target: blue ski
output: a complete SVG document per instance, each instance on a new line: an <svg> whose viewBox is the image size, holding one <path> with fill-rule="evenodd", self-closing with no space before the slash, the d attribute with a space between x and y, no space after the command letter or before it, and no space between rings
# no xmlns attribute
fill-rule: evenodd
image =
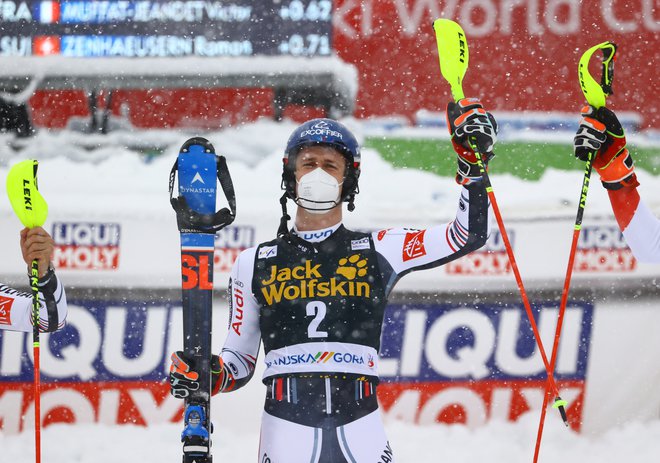
<svg viewBox="0 0 660 463"><path fill-rule="evenodd" d="M190 139L183 145L170 175L170 200L177 214L177 223L181 237L182 301L184 351L193 361L199 376L200 387L185 400L184 417L184 429L181 436L183 444L183 463L212 463L211 438L212 429L210 404L211 392L211 358L213 266L215 237L216 232L233 221L235 216L235 198L230 176L224 158L216 155L213 147L209 141L200 137ZM221 185L231 209L224 208L216 213L216 197L218 180ZM179 197L173 198L172 193L177 172Z"/></svg>

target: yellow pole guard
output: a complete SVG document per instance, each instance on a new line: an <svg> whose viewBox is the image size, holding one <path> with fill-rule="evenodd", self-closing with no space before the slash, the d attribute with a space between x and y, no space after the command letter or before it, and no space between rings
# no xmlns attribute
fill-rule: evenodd
<svg viewBox="0 0 660 463"><path fill-rule="evenodd" d="M433 25L435 32L439 58L440 69L443 76L450 85L454 100L458 101L464 97L462 86L462 82L468 66L469 58L469 51L466 37L464 31L458 23L448 19L441 18L434 21Z"/></svg>
<svg viewBox="0 0 660 463"><path fill-rule="evenodd" d="M23 225L28 228L40 227L45 223L48 213L48 206L43 196L39 193L37 183L37 175L38 161L29 159L20 162L12 166L7 176L6 183L7 194L13 209L15 213Z"/></svg>
<svg viewBox="0 0 660 463"><path fill-rule="evenodd" d="M612 53L609 59L613 58L616 48L611 42L607 41L594 46L589 49L584 53L579 61L578 70L579 82L583 93L588 103L595 108L605 107L607 94L604 91L600 83L596 82L589 72L589 63L592 56L597 50L606 49L611 49ZM609 76L610 80L611 83L611 76Z"/></svg>

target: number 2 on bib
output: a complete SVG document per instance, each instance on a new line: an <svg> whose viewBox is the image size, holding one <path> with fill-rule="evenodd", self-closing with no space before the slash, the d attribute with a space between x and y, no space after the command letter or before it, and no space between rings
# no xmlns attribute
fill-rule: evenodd
<svg viewBox="0 0 660 463"><path fill-rule="evenodd" d="M314 316L309 325L307 331L309 338L326 338L328 335L327 331L321 331L317 329L325 317L327 308L325 303L321 301L312 301L307 304L306 309L306 316Z"/></svg>

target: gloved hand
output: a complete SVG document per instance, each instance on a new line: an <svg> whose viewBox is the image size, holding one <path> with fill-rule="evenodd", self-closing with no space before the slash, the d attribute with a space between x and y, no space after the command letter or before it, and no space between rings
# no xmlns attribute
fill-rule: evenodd
<svg viewBox="0 0 660 463"><path fill-rule="evenodd" d="M624 130L614 112L605 107L597 109L591 106L586 106L581 110L582 118L574 140L574 154L579 160L587 161L589 152L596 152L593 166L599 174L604 187L609 190L616 190L626 187L637 187L638 183L634 171L634 162L626 147L626 140Z"/></svg>
<svg viewBox="0 0 660 463"><path fill-rule="evenodd" d="M177 351L171 355L171 363L169 372L170 392L174 397L184 399L188 397L193 391L197 391L200 387L199 380L199 375L194 369L194 361L187 356L183 351ZM216 355L212 355L211 360L211 386L212 396L219 392L217 389L222 382L220 380L224 371L222 359Z"/></svg>
<svg viewBox="0 0 660 463"><path fill-rule="evenodd" d="M465 185L481 179L480 171L472 144L475 144L480 154L485 167L487 167L488 161L494 156L493 147L497 139L497 124L492 114L486 111L478 99L474 98L465 98L456 103L452 102L448 103L446 114L448 127L452 137L451 141L455 151L458 155L458 166L456 178L457 183Z"/></svg>
<svg viewBox="0 0 660 463"><path fill-rule="evenodd" d="M20 232L20 245L23 258L28 266L28 273L29 275L33 259L38 261L38 270L39 278L44 277L49 269L54 250L54 242L51 236L41 227L35 227L31 229L25 228Z"/></svg>

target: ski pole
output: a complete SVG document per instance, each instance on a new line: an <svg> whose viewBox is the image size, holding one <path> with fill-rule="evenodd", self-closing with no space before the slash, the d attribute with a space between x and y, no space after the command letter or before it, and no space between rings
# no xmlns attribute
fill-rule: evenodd
<svg viewBox="0 0 660 463"><path fill-rule="evenodd" d="M41 459L41 424L40 420L41 416L40 407L40 340L39 332L40 314L40 305L38 297L39 288L37 284L38 280L38 264L37 260L32 260L31 267L30 284L33 300L32 316L33 324L33 342L34 386L34 401L35 409L34 413L35 427L35 462L40 463Z"/></svg>
<svg viewBox="0 0 660 463"><path fill-rule="evenodd" d="M457 102L465 96L462 87L462 80L467 69L469 58L469 51L464 31L458 23L447 19L437 19L434 23L434 27L438 48L441 72L446 81L450 84L453 97ZM568 423L565 407L567 403L559 395L559 391L554 379L550 365L544 348L538 330L516 261L488 174L484 165L476 136L470 136L468 141L475 154L482 178L497 222L518 287L525 310L528 318L548 376L548 382L555 395L555 400L553 407L558 409L564 422Z"/></svg>
<svg viewBox="0 0 660 463"><path fill-rule="evenodd" d="M580 85L588 103L596 108L605 106L607 96L613 93L612 86L614 71L614 63L616 51L616 45L611 42L604 42L587 50L580 59L578 69ZM575 256L580 233L593 164L596 153L592 151L588 155L585 167L571 245L556 327L550 364L552 372L554 371L565 311L566 309ZM603 53L601 84L597 83L589 73L588 66L591 57L599 48ZM534 463L538 462L538 458L543 431L548 397L548 392L546 387L537 435L537 439L534 456Z"/></svg>
<svg viewBox="0 0 660 463"><path fill-rule="evenodd" d="M37 184L37 178L38 160L25 160L14 165L10 170L7 176L6 185L9 200L17 216L24 226L28 228L41 227L45 222L48 211L47 204L39 192ZM34 402L35 462L41 463L41 422L40 399L40 309L38 281L39 277L38 262L35 258L31 263L29 279L33 299L32 308L32 322L33 326L32 337L33 341L34 389Z"/></svg>

